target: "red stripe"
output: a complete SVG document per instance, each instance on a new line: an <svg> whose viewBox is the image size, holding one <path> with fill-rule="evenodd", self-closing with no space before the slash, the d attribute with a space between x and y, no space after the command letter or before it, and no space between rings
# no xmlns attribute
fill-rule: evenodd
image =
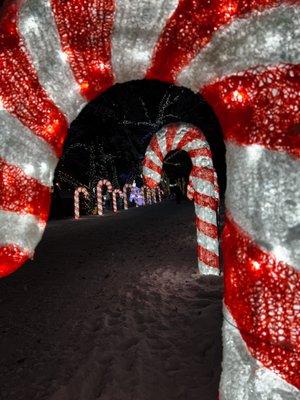
<svg viewBox="0 0 300 400"><path fill-rule="evenodd" d="M64 116L48 97L45 91L40 84L36 73L25 51L25 46L23 41L20 36L17 26L18 14L18 3L13 3L3 8L1 17L0 30L0 95L6 109L37 135L47 141L55 150L59 156L61 153L62 147L67 131L67 122Z"/></svg>
<svg viewBox="0 0 300 400"><path fill-rule="evenodd" d="M160 174L161 176L162 171L162 167L160 167L155 163L148 157L146 156L143 162L143 166L144 166Z"/></svg>
<svg viewBox="0 0 300 400"><path fill-rule="evenodd" d="M166 143L167 147L166 150L166 154L173 150L177 150L174 148L173 147L173 143L175 138L178 133L178 126L175 124L167 127L166 139Z"/></svg>
<svg viewBox="0 0 300 400"><path fill-rule="evenodd" d="M195 204L196 204L203 207L207 207L213 210L217 210L218 206L218 201L215 199L209 196L195 192L194 196L194 200Z"/></svg>
<svg viewBox="0 0 300 400"><path fill-rule="evenodd" d="M180 141L176 147L181 149L189 143L194 140L207 140L205 139L204 139L202 134L199 130L192 128L187 131L187 132Z"/></svg>
<svg viewBox="0 0 300 400"><path fill-rule="evenodd" d="M283 0L250 0L241 2L237 0L230 1L222 0L203 0L199 1L189 0L180 0L178 7L167 23L165 28L157 44L151 66L146 75L147 79L155 79L175 83L176 77L183 67L187 66L200 50L211 40L212 36L218 28L234 19L252 11L281 4Z"/></svg>
<svg viewBox="0 0 300 400"><path fill-rule="evenodd" d="M218 231L217 226L214 225L204 221L196 217L196 225L198 230L202 232L206 235L214 239L218 239Z"/></svg>
<svg viewBox="0 0 300 400"><path fill-rule="evenodd" d="M300 81L299 77L300 65L285 65L266 69L260 73L256 70L251 70L240 76L232 76L214 84L208 86L204 89L203 94L216 113L221 123L225 138L243 145L260 144L271 150L285 151L296 157L300 157L300 137L299 133L300 115L297 111L299 104Z"/></svg>
<svg viewBox="0 0 300 400"><path fill-rule="evenodd" d="M213 184L215 184L215 179L214 170L210 168L206 167L193 166L190 176L191 177L199 178L207 181Z"/></svg>
<svg viewBox="0 0 300 400"><path fill-rule="evenodd" d="M146 176L143 177L145 183L147 187L152 188L153 188L157 187L158 183L151 178Z"/></svg>
<svg viewBox="0 0 300 400"><path fill-rule="evenodd" d="M300 389L299 362L300 358L299 311L295 307L299 306L300 280L300 273L284 263L276 261L274 257L263 250L251 240L249 236L238 227L232 220L227 217L226 225L224 231L222 244L225 268L225 302L238 326L251 354L266 367L281 375L285 380Z"/></svg>
<svg viewBox="0 0 300 400"><path fill-rule="evenodd" d="M63 50L67 53L70 64L73 71L74 75L81 87L81 92L86 98L90 100L98 95L111 86L114 80L112 71L111 56L111 38L114 20L115 5L113 0L94 0L92 2L81 0L70 0L66 1L56 0L52 0L52 6L61 40Z"/></svg>
<svg viewBox="0 0 300 400"><path fill-rule="evenodd" d="M197 248L198 255L198 259L205 264L211 267L215 268L219 268L219 257L214 253L206 249L200 245L198 245Z"/></svg>
<svg viewBox="0 0 300 400"><path fill-rule="evenodd" d="M149 147L158 157L162 162L164 158L160 148L158 140L156 135L154 135L151 140Z"/></svg>
<svg viewBox="0 0 300 400"><path fill-rule="evenodd" d="M0 246L0 279L10 274L16 270L20 267L30 258L30 254L25 250L21 249L15 245Z"/></svg>
<svg viewBox="0 0 300 400"><path fill-rule="evenodd" d="M50 204L50 189L32 178L27 176L21 169L13 165L7 164L4 160L0 159L0 209L7 211L17 212L23 214L31 214L43 221L47 221Z"/></svg>
<svg viewBox="0 0 300 400"><path fill-rule="evenodd" d="M190 150L188 153L191 158L198 157L202 156L212 158L211 150L208 148L198 148L200 149Z"/></svg>

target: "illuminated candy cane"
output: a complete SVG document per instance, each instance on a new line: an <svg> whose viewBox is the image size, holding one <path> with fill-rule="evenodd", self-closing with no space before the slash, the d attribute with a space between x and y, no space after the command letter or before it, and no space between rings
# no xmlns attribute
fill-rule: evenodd
<svg viewBox="0 0 300 400"><path fill-rule="evenodd" d="M87 200L89 196L88 190L87 189L83 187L80 187L76 189L74 193L74 213L75 219L79 219L80 217L80 194L84 194L83 195Z"/></svg>
<svg viewBox="0 0 300 400"><path fill-rule="evenodd" d="M123 198L123 192L119 189L114 189L112 193L113 205L113 211L116 213L118 211L117 206L117 196L120 196L118 197Z"/></svg>
<svg viewBox="0 0 300 400"><path fill-rule="evenodd" d="M223 239L225 291L224 356L220 400L296 400L299 396L299 348L296 338L298 329L299 255L297 233L299 222L296 201L300 188L299 146L297 132L299 124L299 1L285 0L169 0L110 0L80 1L80 13L77 0L22 0L7 3L0 16L0 193L0 276L6 276L21 266L33 253L42 236L48 216L50 201L50 189L56 164L61 154L68 127L86 103L116 83L147 78L183 86L203 95L219 118L227 148L227 175L228 187L226 197L227 216Z"/></svg>
<svg viewBox="0 0 300 400"><path fill-rule="evenodd" d="M102 216L103 214L103 186L106 186L108 194L109 193L111 193L113 189L110 181L105 179L103 179L99 181L97 185L97 201L98 215Z"/></svg>
<svg viewBox="0 0 300 400"><path fill-rule="evenodd" d="M160 187L155 188L156 191L158 196L158 201L161 202L162 200L162 191Z"/></svg>
<svg viewBox="0 0 300 400"><path fill-rule="evenodd" d="M185 150L190 157L193 166L189 180L189 184L188 195L190 199L194 199L195 205L197 233L198 253L198 265L200 273L206 275L219 275L219 248L217 222L217 212L219 197L218 190L218 186L210 152L209 146L204 136L199 129L187 124L176 124L167 126L163 128L153 136L147 149L143 164L143 173L146 184L153 189L161 182L162 174L163 160L170 151L177 150Z"/></svg>
<svg viewBox="0 0 300 400"><path fill-rule="evenodd" d="M153 198L152 195L152 189L146 186L143 186L144 191L145 205L151 205L152 203Z"/></svg>
<svg viewBox="0 0 300 400"><path fill-rule="evenodd" d="M145 191L145 187L143 185L140 189L141 193L140 191L142 197L143 205L146 205Z"/></svg>
<svg viewBox="0 0 300 400"><path fill-rule="evenodd" d="M156 204L157 202L156 195L156 191L155 189L157 188L153 188L152 190L151 188L150 194L151 192L151 197L152 203Z"/></svg>
<svg viewBox="0 0 300 400"><path fill-rule="evenodd" d="M132 186L131 184L125 184L123 188L123 193L124 205L124 209L127 210L128 210L128 190L131 190Z"/></svg>

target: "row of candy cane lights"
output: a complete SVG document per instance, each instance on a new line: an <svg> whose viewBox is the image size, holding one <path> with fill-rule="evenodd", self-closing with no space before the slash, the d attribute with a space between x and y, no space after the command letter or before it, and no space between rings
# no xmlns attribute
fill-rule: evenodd
<svg viewBox="0 0 300 400"><path fill-rule="evenodd" d="M117 200L118 196L123 199L124 206L124 210L128 210L128 190L131 190L132 186L131 184L125 184L122 190L118 189L114 189L110 181L105 179L99 181L96 188L97 192L97 203L98 215L102 216L104 212L103 207L103 188L106 187L108 193L111 193L112 199L113 211L116 213L118 209L118 204ZM153 189L146 187L141 187L141 195L143 200L143 204L154 204L162 201L162 191L160 187L157 187ZM78 187L74 193L74 213L75 219L80 219L80 195L82 194L86 200L89 198L89 191L84 187ZM139 203L135 202L137 208Z"/></svg>

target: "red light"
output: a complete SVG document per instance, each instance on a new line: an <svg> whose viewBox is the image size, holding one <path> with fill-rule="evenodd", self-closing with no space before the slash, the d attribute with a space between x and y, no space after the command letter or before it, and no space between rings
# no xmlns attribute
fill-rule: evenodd
<svg viewBox="0 0 300 400"><path fill-rule="evenodd" d="M83 81L80 85L82 91L84 92L88 90L89 88L89 83L87 81Z"/></svg>

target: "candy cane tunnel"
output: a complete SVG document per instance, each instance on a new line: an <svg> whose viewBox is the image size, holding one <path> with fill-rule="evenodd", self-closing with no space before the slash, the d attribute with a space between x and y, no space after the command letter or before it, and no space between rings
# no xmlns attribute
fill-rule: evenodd
<svg viewBox="0 0 300 400"><path fill-rule="evenodd" d="M152 0L94 0L20 0L7 2L2 11L0 29L0 155L1 159L0 198L0 272L3 277L22 265L32 254L43 233L48 214L52 179L70 123L88 102L116 83L140 79L154 79L186 87L202 94L217 115L222 126L227 152L226 222L222 240L225 286L223 335L224 339L223 370L220 389L220 400L299 399L299 202L299 114L300 1L264 0Z"/></svg>

